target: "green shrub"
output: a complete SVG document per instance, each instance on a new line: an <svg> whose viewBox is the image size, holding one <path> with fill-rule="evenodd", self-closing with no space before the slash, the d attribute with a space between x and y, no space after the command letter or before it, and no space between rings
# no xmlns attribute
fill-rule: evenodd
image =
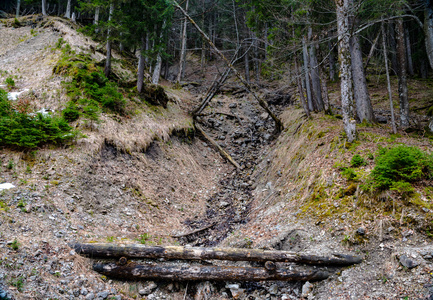
<svg viewBox="0 0 433 300"><path fill-rule="evenodd" d="M76 133L72 129L64 118L60 117L43 116L42 114L38 113L37 115L33 116L26 113L17 111L13 108L11 103L7 98L6 92L0 89L0 145L28 149L35 148L45 144L59 144L75 137Z"/></svg>
<svg viewBox="0 0 433 300"><path fill-rule="evenodd" d="M433 155L426 153L415 147L403 146L399 146L389 149L381 148L376 158L376 165L370 175L373 183L373 187L379 189L387 189L391 187L395 189L407 189L408 185L402 183L409 183L424 179L428 179L433 178Z"/></svg>
<svg viewBox="0 0 433 300"><path fill-rule="evenodd" d="M352 157L351 162L351 166L354 167L358 167L367 165L367 163L365 159L360 155L358 154L356 154Z"/></svg>
<svg viewBox="0 0 433 300"><path fill-rule="evenodd" d="M358 174L351 168L345 168L341 173L341 175L347 179L349 181L356 181L358 178Z"/></svg>
<svg viewBox="0 0 433 300"><path fill-rule="evenodd" d="M11 88L15 87L15 83L14 79L10 76L6 78L5 83L6 84L8 88Z"/></svg>
<svg viewBox="0 0 433 300"><path fill-rule="evenodd" d="M62 111L62 115L65 120L69 122L72 122L78 119L80 115L80 114L77 107L75 103L71 101L72 102L69 102L67 107Z"/></svg>

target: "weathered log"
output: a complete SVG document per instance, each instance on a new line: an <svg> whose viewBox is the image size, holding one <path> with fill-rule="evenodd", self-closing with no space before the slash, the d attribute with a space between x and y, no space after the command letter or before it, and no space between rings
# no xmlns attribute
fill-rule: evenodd
<svg viewBox="0 0 433 300"><path fill-rule="evenodd" d="M94 263L93 269L102 274L113 278L137 280L142 279L160 279L178 281L204 281L208 280L221 281L255 281L270 280L293 281L316 281L328 278L328 273L323 271L293 271L285 269L278 269L270 271L264 268L252 267L213 266L188 266L152 264L141 265L131 262L123 266L112 263L105 264L101 263Z"/></svg>
<svg viewBox="0 0 433 300"><path fill-rule="evenodd" d="M207 248L174 246L148 246L137 244L122 245L106 244L82 244L78 243L70 246L79 254L91 257L107 258L118 258L122 257L159 259L157 258L172 259L199 260L209 260L213 259L218 260L241 261L253 261L264 262L268 261L279 262L290 262L315 265L348 265L357 264L362 262L362 258L356 256L340 254L334 254L329 257L283 251L266 250L258 249L226 248Z"/></svg>
<svg viewBox="0 0 433 300"><path fill-rule="evenodd" d="M241 168L239 164L220 146L209 136L208 136L202 128L196 122L195 124L195 128L202 134L204 138L210 142L220 153L223 157L227 159L230 163L238 169L240 169Z"/></svg>

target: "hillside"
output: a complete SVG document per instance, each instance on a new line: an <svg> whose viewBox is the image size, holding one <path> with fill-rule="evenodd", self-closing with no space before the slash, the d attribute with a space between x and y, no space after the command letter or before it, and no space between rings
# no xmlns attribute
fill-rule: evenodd
<svg viewBox="0 0 433 300"><path fill-rule="evenodd" d="M1 173L0 184L9 183L15 187L0 191L0 299L335 299L428 299L432 297L433 248L431 241L433 214L433 195L431 178L417 181L410 196L391 190L378 194L370 193L362 188L374 167L379 148L401 145L415 146L430 154L432 147L432 136L422 130L391 134L388 124L360 125L358 141L350 144L345 141L338 104L338 88L334 83L329 85L334 114L314 113L308 119L300 108L299 100L293 95L290 101L272 106L284 123L286 129L273 140L273 121L232 77L223 93L218 94L199 119L205 129L242 167L238 170L222 158L209 142L196 132L189 112L200 100L199 89L206 90L207 81L198 89L192 84L179 89L167 82L163 84L169 100L166 108L142 100L128 87L118 89L126 99L125 113L103 110L96 121L82 117L69 123L81 134L62 146L47 144L29 151L6 146L0 151ZM113 280L92 271L92 260L78 255L67 244L76 241L124 244L218 246L299 251L322 255L341 253L361 255L365 260L359 265L345 268L327 268L332 276L318 283L288 282L133 282ZM14 87L1 86L11 92L22 92L19 99L33 112L44 109L54 116L68 107L71 95L63 81L72 82L69 74L56 71L81 55L81 63L96 67L104 58L102 47L76 30L76 25L59 17L37 20L27 17L20 20L21 24L36 22L36 26L11 26L13 19L0 24L0 82L13 77ZM389 118L383 77L371 82L372 98L378 115ZM415 92L413 101L422 109L429 100L430 80L414 80L409 83ZM135 71L130 59L115 53L114 70L123 76L119 82L129 82ZM293 93L293 89L286 81L264 85L258 92L268 100L274 95ZM361 166L350 166L356 153L366 161ZM420 114L413 119L424 125L429 119ZM189 69L186 76L193 82L197 73ZM412 269L401 265L405 260L417 265ZM67 60L64 53L73 53Z"/></svg>

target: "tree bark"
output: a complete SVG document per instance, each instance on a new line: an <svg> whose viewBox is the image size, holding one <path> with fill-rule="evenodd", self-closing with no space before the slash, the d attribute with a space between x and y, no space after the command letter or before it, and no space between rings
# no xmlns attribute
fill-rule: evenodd
<svg viewBox="0 0 433 300"><path fill-rule="evenodd" d="M176 82L179 83L182 79L184 72L186 55L186 51L187 33L187 26L188 22L187 17L185 17L182 30L181 43L181 50L179 64L179 71ZM186 0L186 3L185 12L188 12L189 4L189 0Z"/></svg>
<svg viewBox="0 0 433 300"><path fill-rule="evenodd" d="M430 6L430 0L424 0L425 4L424 15L424 30L425 42L426 52L430 65L430 66L433 70L433 9L431 4Z"/></svg>
<svg viewBox="0 0 433 300"><path fill-rule="evenodd" d="M314 111L315 106L314 108L312 93L310 84L309 73L309 62L307 46L306 37L304 36L302 40L303 48L303 53L304 69L305 81L307 98L307 102L309 111Z"/></svg>
<svg viewBox="0 0 433 300"><path fill-rule="evenodd" d="M412 52L410 38L409 29L408 31L407 25L404 30L405 34L406 53L407 63L407 72L408 72L410 76L414 76L414 70L412 56Z"/></svg>
<svg viewBox="0 0 433 300"><path fill-rule="evenodd" d="M333 48L331 41L328 41L328 47L329 55L328 59L329 67L329 78L331 81L335 81L336 79L335 64L336 66L335 60Z"/></svg>
<svg viewBox="0 0 433 300"><path fill-rule="evenodd" d="M271 111L267 103L256 94L253 90L250 85L242 76L239 72L227 59L224 55L215 45L209 38L200 28L195 22L175 0L171 0L175 7L179 9L188 19L191 23L199 32L205 39L210 46L224 61L232 70L245 87L248 92L252 95L259 104L271 117L274 120L276 132L281 132L284 128L283 124L279 118Z"/></svg>
<svg viewBox="0 0 433 300"><path fill-rule="evenodd" d="M311 75L312 89L315 101L316 107L318 111L323 111L324 109L322 94L319 67L317 60L315 45L315 43L312 43L310 47L309 52L311 71Z"/></svg>
<svg viewBox="0 0 433 300"><path fill-rule="evenodd" d="M295 61L295 69L297 82L298 90L300 96L300 100L306 114L309 119L310 116L310 112L305 98L303 89L302 84L301 76L299 70L297 59L297 55L295 53L294 63Z"/></svg>
<svg viewBox="0 0 433 300"><path fill-rule="evenodd" d="M67 6L65 16L66 18L71 19L71 0L68 0L67 2Z"/></svg>
<svg viewBox="0 0 433 300"><path fill-rule="evenodd" d="M368 65L374 53L376 46L377 43L379 39L380 35L380 31L379 31L372 45L368 56L367 57L366 61L364 65L364 74L365 74L368 67ZM358 40L359 42L359 38L358 36Z"/></svg>
<svg viewBox="0 0 433 300"><path fill-rule="evenodd" d="M144 52L146 45L145 39L142 35L141 42L140 52L138 65L137 82L137 90L140 94L142 92L144 83L144 78L145 64L146 66L145 60L145 56Z"/></svg>
<svg viewBox="0 0 433 300"><path fill-rule="evenodd" d="M397 49L398 71L398 79L399 92L400 114L400 125L403 127L409 127L409 112L408 89L407 84L406 61L406 53L404 35L403 19L399 18L396 22L396 29Z"/></svg>
<svg viewBox="0 0 433 300"><path fill-rule="evenodd" d="M250 70L249 63L250 65L249 58L249 52L247 47L244 56L244 61L245 75L245 79L248 84L250 83Z"/></svg>
<svg viewBox="0 0 433 300"><path fill-rule="evenodd" d="M106 60L105 64L104 73L106 77L110 77L109 76L111 72L111 52L112 48L111 41L111 24L109 24L109 27L107 32L106 55ZM112 2L111 0L109 11L109 17L108 22L110 23L111 19L112 21L112 16L114 12L114 0Z"/></svg>
<svg viewBox="0 0 433 300"><path fill-rule="evenodd" d="M93 24L96 25L100 24L99 23L99 20L100 8L98 7L96 7L95 12Z"/></svg>
<svg viewBox="0 0 433 300"><path fill-rule="evenodd" d="M172 259L199 260L208 260L213 259L218 260L241 261L251 261L264 262L268 261L279 262L289 262L314 265L335 265L344 266L362 263L362 258L356 256L341 254L335 254L329 257L283 251L255 249L231 248L204 248L176 246L147 246L139 244L125 245L103 244L91 243L93 244L82 244L78 243L69 245L79 254L97 258L119 258L121 257L159 259L157 258Z"/></svg>
<svg viewBox="0 0 433 300"><path fill-rule="evenodd" d="M195 124L195 128L202 134L204 138L208 141L219 151L222 156L226 159L234 166L238 169L240 169L241 168L239 164L220 146L209 136L208 136L202 128L197 124Z"/></svg>
<svg viewBox="0 0 433 300"><path fill-rule="evenodd" d="M329 274L323 271L304 271L296 272L285 269L267 270L266 268L242 267L212 266L170 266L152 265L148 264L144 265L140 265L133 263L129 263L125 265L117 265L113 263L107 264L97 264L92 265L94 270L107 276L122 279L129 279L133 280L146 279L161 279L179 281L184 281L188 280L199 281L213 280L218 281L256 281L269 280L292 281L316 281L328 278Z"/></svg>
<svg viewBox="0 0 433 300"><path fill-rule="evenodd" d="M20 14L20 8L21 0L17 0L16 13L16 18L19 18Z"/></svg>
<svg viewBox="0 0 433 300"><path fill-rule="evenodd" d="M382 21L381 27L382 35L383 52L384 54L385 67L387 78L387 86L390 103L391 118L392 130L395 135L397 132L395 122L394 108L393 104L392 95L391 85L389 71L388 63L388 59L386 45L386 34L384 26Z"/></svg>
<svg viewBox="0 0 433 300"><path fill-rule="evenodd" d="M358 119L361 122L366 121L370 123L375 121L373 109L371 103L364 71L361 48L360 49L359 39L358 35L353 35L350 40L351 63L353 80L354 91L354 95L356 106L356 111Z"/></svg>
<svg viewBox="0 0 433 300"><path fill-rule="evenodd" d="M393 22L389 22L388 25L388 30L389 34L388 35L389 39L390 51L391 57L390 55L391 61L391 67L393 74L397 74L398 65L397 61L396 50L396 44L395 35L394 24Z"/></svg>
<svg viewBox="0 0 433 300"><path fill-rule="evenodd" d="M42 0L42 14L43 16L47 16L46 7L47 3L46 0Z"/></svg>
<svg viewBox="0 0 433 300"><path fill-rule="evenodd" d="M336 5L337 19L338 42L339 44L338 50L339 54L341 83L340 85L341 93L341 98L344 129L347 137L348 142L353 142L356 138L356 122L353 115L353 99L352 76L350 50L350 34L349 13L354 0L335 0Z"/></svg>

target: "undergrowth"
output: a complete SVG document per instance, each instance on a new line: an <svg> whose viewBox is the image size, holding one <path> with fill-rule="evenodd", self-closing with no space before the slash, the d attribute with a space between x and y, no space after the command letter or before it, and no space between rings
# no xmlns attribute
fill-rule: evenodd
<svg viewBox="0 0 433 300"><path fill-rule="evenodd" d="M75 51L71 50L70 46L59 39L56 48L62 48L62 54L61 58L54 68L52 73L69 76L71 80L63 83L71 100L63 113L64 118L70 121L75 121L81 115L88 119L96 121L99 119L99 115L101 111L112 112L120 114L125 114L125 100L116 83L109 80L104 74L101 67L97 66L88 54L76 54Z"/></svg>
<svg viewBox="0 0 433 300"><path fill-rule="evenodd" d="M12 104L7 98L7 94L4 90L0 89L0 145L4 146L21 148L22 149L32 149L47 144L60 144L72 139L78 134L69 126L67 122L63 117L51 116L45 116L39 113L35 115L31 113L28 109L17 108L17 104Z"/></svg>

